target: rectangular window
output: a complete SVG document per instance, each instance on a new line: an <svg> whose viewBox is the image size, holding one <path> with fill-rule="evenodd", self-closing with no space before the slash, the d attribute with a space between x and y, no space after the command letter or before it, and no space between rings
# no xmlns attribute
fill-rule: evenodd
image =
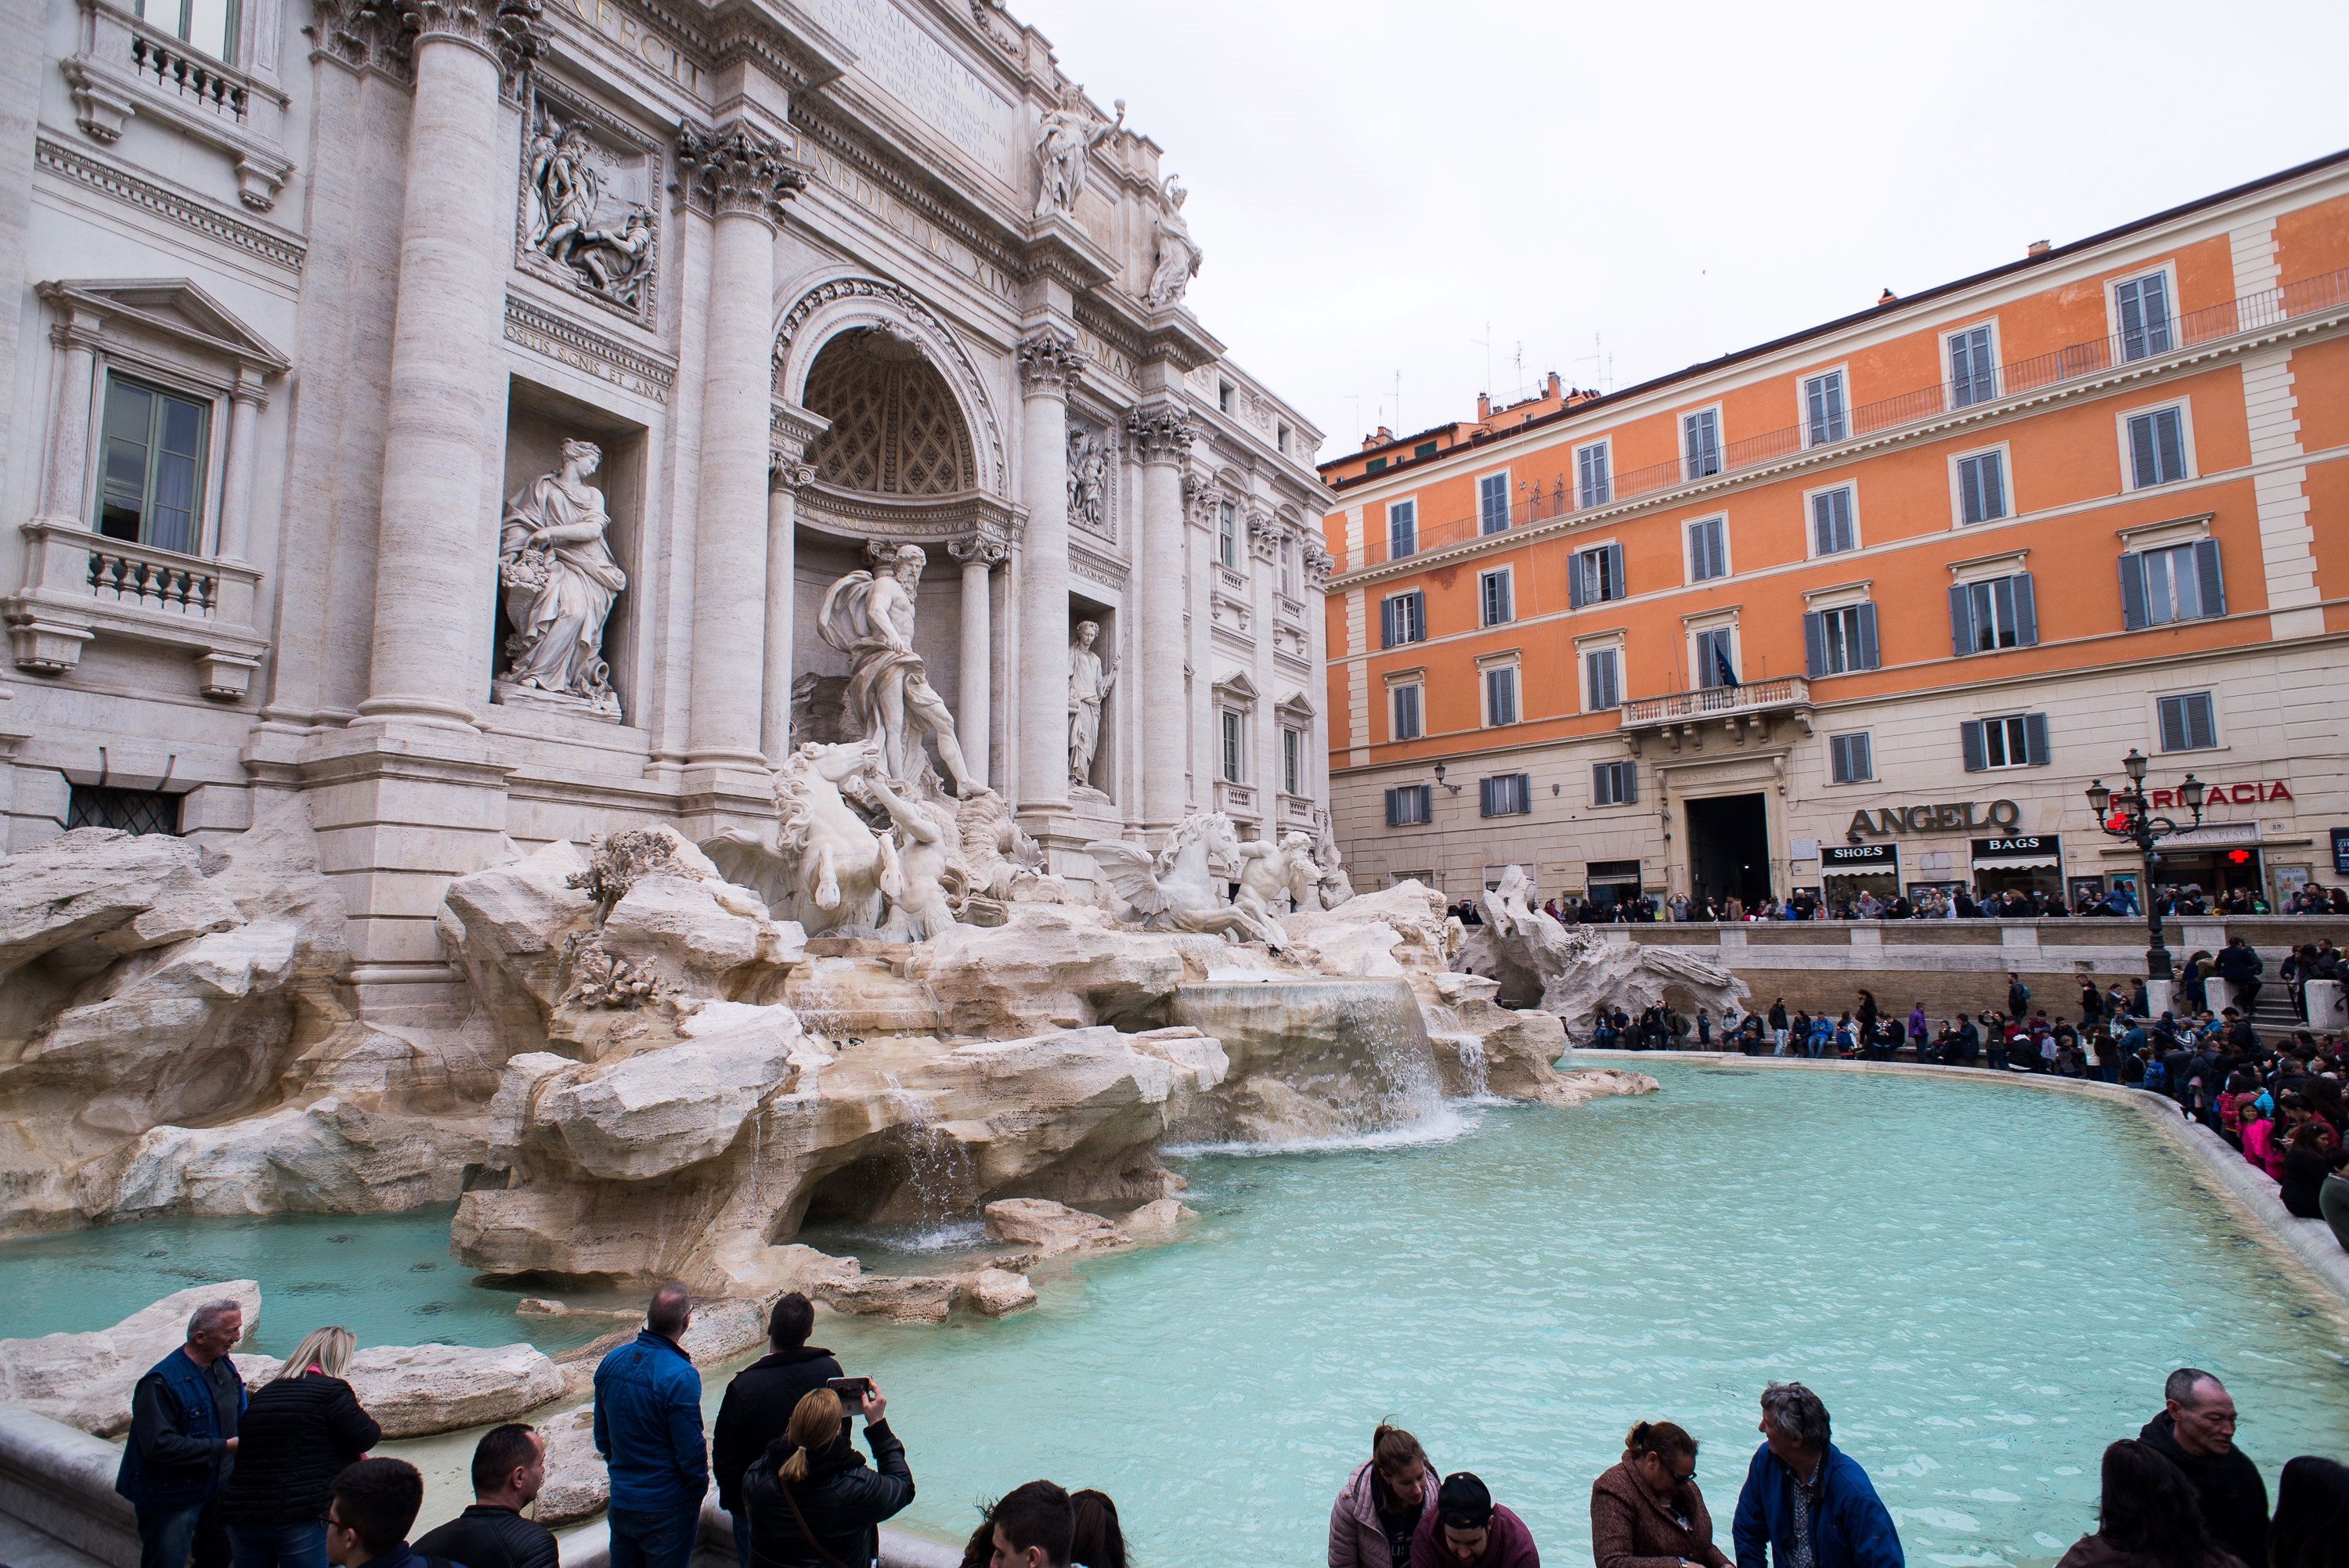
<svg viewBox="0 0 2349 1568"><path fill-rule="evenodd" d="M1717 411L1709 409L1682 417L1686 478L1692 480L1718 474L1721 470L1721 461Z"/></svg>
<svg viewBox="0 0 2349 1568"><path fill-rule="evenodd" d="M1422 442L1413 448L1413 457L1421 459L1433 457L1439 449L1434 441Z"/></svg>
<svg viewBox="0 0 2349 1568"><path fill-rule="evenodd" d="M1996 398L1996 376L1992 358L1992 332L1986 325L1954 334L1950 337L1951 396L1952 407L1963 407Z"/></svg>
<svg viewBox="0 0 2349 1568"><path fill-rule="evenodd" d="M1284 763L1284 786L1286 792L1293 796L1303 794L1304 759L1304 734L1294 728L1282 727Z"/></svg>
<svg viewBox="0 0 2349 1568"><path fill-rule="evenodd" d="M1277 450L1285 456L1289 453L1291 432L1290 428L1285 424L1278 424L1277 428Z"/></svg>
<svg viewBox="0 0 2349 1568"><path fill-rule="evenodd" d="M2158 704L2161 748L2164 752L2211 748L2217 745L2212 694L2202 692L2159 698Z"/></svg>
<svg viewBox="0 0 2349 1568"><path fill-rule="evenodd" d="M1422 688L1417 683L1391 687L1391 740L1401 741L1419 738L1423 733L1422 712Z"/></svg>
<svg viewBox="0 0 2349 1568"><path fill-rule="evenodd" d="M1852 493L1848 488L1841 488L1812 496L1813 527L1815 554L1821 556L1850 551L1856 544L1851 506Z"/></svg>
<svg viewBox="0 0 2349 1568"><path fill-rule="evenodd" d="M1510 525L1510 506L1507 477L1506 473L1484 476L1478 481L1480 531L1488 534L1506 531Z"/></svg>
<svg viewBox="0 0 2349 1568"><path fill-rule="evenodd" d="M1517 670L1513 665L1485 671L1487 724L1494 727L1517 723Z"/></svg>
<svg viewBox="0 0 2349 1568"><path fill-rule="evenodd" d="M1366 463L1365 472L1373 474L1382 471L1389 466L1390 458L1383 456L1370 459Z"/></svg>
<svg viewBox="0 0 2349 1568"><path fill-rule="evenodd" d="M1961 725L1961 745L1965 770L1970 771L2049 765L2050 760L2045 714L2033 713L1968 721Z"/></svg>
<svg viewBox="0 0 2349 1568"><path fill-rule="evenodd" d="M1295 597L1293 541L1284 536L1278 543L1277 553L1279 593L1288 597Z"/></svg>
<svg viewBox="0 0 2349 1568"><path fill-rule="evenodd" d="M69 788L67 830L92 827L111 829L134 834L178 834L181 795L105 786L72 784Z"/></svg>
<svg viewBox="0 0 2349 1568"><path fill-rule="evenodd" d="M2122 359L2127 362L2167 353L2171 346L2166 276L2159 273L2117 284L2114 294L2119 319Z"/></svg>
<svg viewBox="0 0 2349 1568"><path fill-rule="evenodd" d="M1394 787L1385 790L1386 825L1392 827L1425 824L1432 821L1432 785Z"/></svg>
<svg viewBox="0 0 2349 1568"><path fill-rule="evenodd" d="M1689 582L1699 583L1726 576L1725 519L1713 518L1688 524Z"/></svg>
<svg viewBox="0 0 2349 1568"><path fill-rule="evenodd" d="M1506 624L1513 620L1511 573L1506 569L1480 573L1480 593L1483 625L1489 626Z"/></svg>
<svg viewBox="0 0 2349 1568"><path fill-rule="evenodd" d="M2036 645L2035 602L2031 574L2026 573L1953 585L1951 591L1953 655L1961 655Z"/></svg>
<svg viewBox="0 0 2349 1568"><path fill-rule="evenodd" d="M1808 445L1816 446L1844 439L1847 434L1842 372L1836 371L1807 379L1804 384Z"/></svg>
<svg viewBox="0 0 2349 1568"><path fill-rule="evenodd" d="M1217 552L1219 562L1227 569L1237 569L1237 524L1235 506L1228 501L1219 504L1218 521Z"/></svg>
<svg viewBox="0 0 2349 1568"><path fill-rule="evenodd" d="M1234 409L1235 395L1233 387L1227 382L1218 382L1217 396L1219 410L1229 415Z"/></svg>
<svg viewBox="0 0 2349 1568"><path fill-rule="evenodd" d="M1615 647L1591 650L1585 656L1587 698L1588 711L1602 711L1617 707L1620 702L1620 680L1619 652Z"/></svg>
<svg viewBox="0 0 2349 1568"><path fill-rule="evenodd" d="M1629 761L1593 764L1592 804L1596 806L1636 804L1637 799L1637 781L1636 764Z"/></svg>
<svg viewBox="0 0 2349 1568"><path fill-rule="evenodd" d="M1694 636L1693 670L1701 688L1733 687L1740 684L1734 669L1732 629L1725 627L1697 632Z"/></svg>
<svg viewBox="0 0 2349 1568"><path fill-rule="evenodd" d="M1609 447L1602 442L1578 449L1576 455L1578 476L1578 508L1588 509L1611 501L1611 483L1609 469Z"/></svg>
<svg viewBox="0 0 2349 1568"><path fill-rule="evenodd" d="M1425 640L1424 592L1414 591L1381 600L1381 647L1392 647Z"/></svg>
<svg viewBox="0 0 2349 1568"><path fill-rule="evenodd" d="M2184 460L2181 412L2176 407L2129 417L2127 426L2133 488L2139 489L2179 480L2187 477Z"/></svg>
<svg viewBox="0 0 2349 1568"><path fill-rule="evenodd" d="M1531 813L1530 774L1517 773L1484 779L1480 782L1480 815L1485 818Z"/></svg>
<svg viewBox="0 0 2349 1568"><path fill-rule="evenodd" d="M137 15L169 30L184 42L224 62L234 63L234 43L240 9L234 0L140 0Z"/></svg>
<svg viewBox="0 0 2349 1568"><path fill-rule="evenodd" d="M2132 630L2191 619L2219 617L2226 614L2219 542L2204 540L2160 550L2124 553L2119 557L2125 629Z"/></svg>
<svg viewBox="0 0 2349 1568"><path fill-rule="evenodd" d="M2002 452L1990 451L1960 459L1957 468L1961 521L1968 525L2002 519L2007 515Z"/></svg>
<svg viewBox="0 0 2349 1568"><path fill-rule="evenodd" d="M1575 553L1569 559L1569 602L1572 608L1626 597L1621 546L1609 544Z"/></svg>
<svg viewBox="0 0 2349 1568"><path fill-rule="evenodd" d="M1414 500L1390 503L1388 510L1388 540L1390 559L1398 559L1414 554L1416 551L1416 512Z"/></svg>
<svg viewBox="0 0 2349 1568"><path fill-rule="evenodd" d="M1222 740L1222 776L1227 781L1237 783L1242 781L1242 718L1237 712L1226 711L1221 715Z"/></svg>
<svg viewBox="0 0 2349 1568"><path fill-rule="evenodd" d="M1832 782L1842 784L1873 780L1872 754L1869 733L1829 736Z"/></svg>
<svg viewBox="0 0 2349 1568"><path fill-rule="evenodd" d="M187 554L198 551L210 406L109 374L105 395L97 531L107 537Z"/></svg>
<svg viewBox="0 0 2349 1568"><path fill-rule="evenodd" d="M1807 675L1814 678L1878 667L1876 606L1869 603L1806 614L1804 620Z"/></svg>

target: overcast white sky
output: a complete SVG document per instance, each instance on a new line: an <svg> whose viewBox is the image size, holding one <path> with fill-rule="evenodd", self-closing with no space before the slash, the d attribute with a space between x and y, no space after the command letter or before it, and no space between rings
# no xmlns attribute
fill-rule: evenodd
<svg viewBox="0 0 2349 1568"><path fill-rule="evenodd" d="M1479 390L1505 400L1523 382L1556 368L1569 384L1623 386L1868 306L1887 285L1903 294L2020 257L2033 239L2064 242L2348 146L2349 4L1967 4L1961 5L1421 4L1394 0L1011 0L1011 13L1051 38L1063 66L1102 105L1123 97L1130 126L1157 140L1192 193L1186 211L1206 259L1189 302L1236 357L1325 430L1330 459L1382 421L1404 431L1472 415Z"/></svg>

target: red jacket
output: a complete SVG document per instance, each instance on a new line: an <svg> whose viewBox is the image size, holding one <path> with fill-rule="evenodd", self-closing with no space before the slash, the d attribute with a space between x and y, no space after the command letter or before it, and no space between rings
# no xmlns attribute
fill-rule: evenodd
<svg viewBox="0 0 2349 1568"><path fill-rule="evenodd" d="M1529 1531L1518 1517L1506 1507L1495 1505L1484 1553L1472 1562L1463 1563L1443 1543L1440 1516L1432 1510L1423 1517L1413 1543L1411 1568L1538 1568L1538 1554Z"/></svg>

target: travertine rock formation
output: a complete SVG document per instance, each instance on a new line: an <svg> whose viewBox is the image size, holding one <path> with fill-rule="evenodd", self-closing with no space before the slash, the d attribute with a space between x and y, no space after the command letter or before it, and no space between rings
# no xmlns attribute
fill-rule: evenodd
<svg viewBox="0 0 2349 1568"><path fill-rule="evenodd" d="M1743 1015L1748 985L1726 969L1677 948L1608 940L1589 927L1567 927L1526 902L1528 884L1520 868L1510 867L1498 888L1483 893L1485 924L1471 931L1454 967L1499 982L1499 995L1514 1003L1527 1003L1563 1020L1568 1030L1587 1035L1592 1015L1602 1006L1637 1015L1647 1007L1664 1002L1686 1012L1702 1005L1724 1020Z"/></svg>
<svg viewBox="0 0 2349 1568"><path fill-rule="evenodd" d="M105 1330L0 1340L0 1403L19 1404L51 1418L101 1437L118 1436L129 1429L134 1386L150 1367L185 1341L188 1318L199 1305L216 1299L236 1299L243 1308L244 1344L258 1331L262 1303L257 1282L243 1280L191 1287L166 1296Z"/></svg>

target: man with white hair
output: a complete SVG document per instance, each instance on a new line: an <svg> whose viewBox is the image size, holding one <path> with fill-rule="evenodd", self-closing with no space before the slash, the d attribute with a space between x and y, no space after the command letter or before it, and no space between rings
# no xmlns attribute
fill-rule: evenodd
<svg viewBox="0 0 2349 1568"><path fill-rule="evenodd" d="M228 1352L243 1336L242 1307L235 1300L222 1299L203 1304L190 1316L184 1343L146 1372L134 1389L131 1428L118 1473L116 1491L133 1503L140 1542L140 1568L188 1568L191 1552L196 1568L225 1568L231 1558L225 1532L212 1506L227 1483L235 1460L238 1424L246 1404L245 1389Z"/></svg>
<svg viewBox="0 0 2349 1568"><path fill-rule="evenodd" d="M1831 1444L1829 1416L1820 1398L1799 1383L1772 1383L1761 1396L1763 1446L1754 1453L1733 1517L1736 1568L1904 1568L1903 1553L1893 1522L1861 1466Z"/></svg>
<svg viewBox="0 0 2349 1568"><path fill-rule="evenodd" d="M2139 1439L2171 1461L2194 1486L2210 1534L2220 1545L2249 1565L2265 1563L2269 1517L2268 1499L2259 1467L2233 1444L2238 1415L2230 1396L2214 1374L2196 1367L2181 1367L2170 1374L2165 1383L2165 1409L2142 1428Z"/></svg>

